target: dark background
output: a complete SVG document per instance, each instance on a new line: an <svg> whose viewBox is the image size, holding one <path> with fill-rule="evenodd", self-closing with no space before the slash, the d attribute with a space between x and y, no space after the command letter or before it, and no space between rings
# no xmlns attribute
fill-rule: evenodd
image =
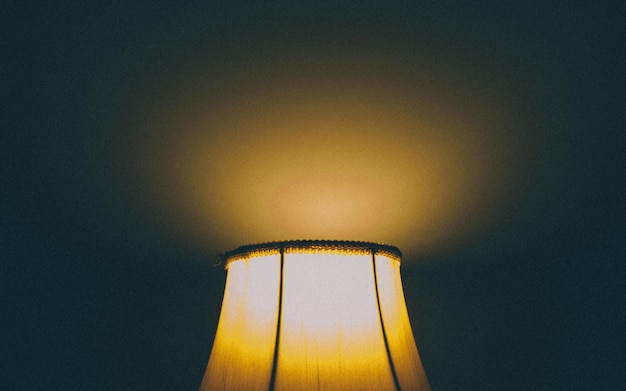
<svg viewBox="0 0 626 391"><path fill-rule="evenodd" d="M553 135L550 153L561 163L524 223L472 249L471 244L421 262L406 262L402 272L409 312L424 367L434 390L533 390L619 389L626 359L623 352L623 235L624 191L622 186L625 113L623 6L602 2L570 2L515 5L496 2L473 6L438 2L436 6L332 2L292 6L236 4L145 4L22 2L2 6L2 111L0 209L2 333L2 389L117 390L196 390L202 378L217 324L225 273L212 265L210 254L229 249L201 248L183 241L164 241L148 227L128 217L131 212L116 204L116 170L107 163L108 153L132 121L115 102L133 93L127 82L145 83L184 70L194 76L199 68L243 68L270 52L295 57L323 53L338 64L346 57L367 62L369 45L375 49L396 44L418 53L426 47L436 48L435 58L457 60L455 72L480 64L481 49L458 53L466 41L518 64L550 67L539 83L551 91L541 112L552 124L535 132ZM180 94L174 87L166 94Z"/></svg>

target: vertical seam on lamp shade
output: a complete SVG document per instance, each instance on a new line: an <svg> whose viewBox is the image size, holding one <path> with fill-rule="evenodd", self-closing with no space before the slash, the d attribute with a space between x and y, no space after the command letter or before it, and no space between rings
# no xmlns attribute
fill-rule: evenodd
<svg viewBox="0 0 626 391"><path fill-rule="evenodd" d="M379 316L383 337L385 347L390 367L396 390L401 391L401 388L397 376L393 362L389 346L386 332L383 319L379 294L377 275L376 264L376 252L373 248L371 252L372 256L372 263L373 269L375 290Z"/></svg>
<svg viewBox="0 0 626 391"><path fill-rule="evenodd" d="M275 384L277 371L278 357L279 346L281 325L282 309L283 290L284 272L284 246L280 246L280 267L278 303L278 310L277 319L276 334L273 359L271 376L270 380L269 391L273 391L275 388Z"/></svg>

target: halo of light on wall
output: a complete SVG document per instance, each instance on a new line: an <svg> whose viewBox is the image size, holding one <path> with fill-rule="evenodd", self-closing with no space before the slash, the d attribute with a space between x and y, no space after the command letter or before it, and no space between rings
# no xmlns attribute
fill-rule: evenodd
<svg viewBox="0 0 626 391"><path fill-rule="evenodd" d="M278 71L256 68L235 74L224 73L219 82L207 78L205 85L155 88L136 93L144 97L157 97L163 89L169 98L153 98L128 117L138 126L122 144L127 150L120 160L126 180L122 191L134 198L131 208L166 238L181 237L183 241L219 251L242 242L255 243L281 238L317 237L392 242L404 249L409 261L460 246L478 246L528 213L540 178L551 170L546 158L550 143L542 143L542 137L530 137L517 110L527 103L512 95L476 81L453 84L431 69L424 77L395 67L385 71L366 69L355 73L320 65L320 72L309 72L301 66ZM529 169L541 165L541 170Z"/></svg>
<svg viewBox="0 0 626 391"><path fill-rule="evenodd" d="M377 85L364 86L317 81L312 85L291 80L272 90L249 87L244 91L234 91L217 103L196 104L154 125L157 136L142 145L141 164L142 192L150 191L157 202L155 215L170 213L181 223L186 233L195 235L205 244L208 238L222 248L232 247L241 242L263 242L276 238L318 237L395 242L411 253L441 244L480 226L496 209L490 201L499 190L501 153L494 146L502 141L488 131L493 126L484 115L469 116L457 107L442 108L430 101L419 105L419 91L408 97L400 91Z"/></svg>

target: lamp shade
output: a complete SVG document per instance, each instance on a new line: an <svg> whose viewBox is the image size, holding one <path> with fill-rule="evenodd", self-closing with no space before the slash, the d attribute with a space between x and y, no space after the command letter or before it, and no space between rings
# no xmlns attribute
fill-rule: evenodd
<svg viewBox="0 0 626 391"><path fill-rule="evenodd" d="M415 343L406 308L400 274L401 251L392 246L363 242L333 241L286 241L240 247L224 256L227 277L224 296L215 340L200 390L290 390L430 390Z"/></svg>

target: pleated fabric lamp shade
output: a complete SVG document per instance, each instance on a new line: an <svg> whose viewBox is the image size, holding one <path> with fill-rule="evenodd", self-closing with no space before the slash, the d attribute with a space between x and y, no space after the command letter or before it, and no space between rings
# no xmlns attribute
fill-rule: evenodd
<svg viewBox="0 0 626 391"><path fill-rule="evenodd" d="M241 247L224 255L227 278L221 312L214 344L200 390L235 390L239 391L266 390L302 391L311 390L431 390L415 344L406 307L400 274L401 251L392 246L363 242L333 241L285 241Z"/></svg>

